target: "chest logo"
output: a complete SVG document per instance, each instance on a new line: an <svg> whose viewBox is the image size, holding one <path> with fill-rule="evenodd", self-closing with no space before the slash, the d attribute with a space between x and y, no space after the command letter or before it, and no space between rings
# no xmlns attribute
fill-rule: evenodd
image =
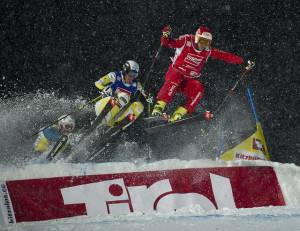
<svg viewBox="0 0 300 231"><path fill-rule="evenodd" d="M191 65L195 66L199 66L202 61L204 58L204 57L197 55L193 55L195 54L188 53L184 60L185 62L190 64Z"/></svg>

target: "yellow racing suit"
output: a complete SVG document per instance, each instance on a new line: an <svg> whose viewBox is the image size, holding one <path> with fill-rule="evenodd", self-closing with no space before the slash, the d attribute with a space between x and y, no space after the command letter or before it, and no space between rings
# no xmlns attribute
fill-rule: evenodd
<svg viewBox="0 0 300 231"><path fill-rule="evenodd" d="M112 126L116 125L122 121L126 118L129 118L130 120L134 120L138 118L144 110L144 106L141 102L137 101L131 103L130 100L138 91L146 98L146 95L143 89L141 84L135 79L131 84L124 83L123 78L123 74L120 70L115 72L111 72L101 78L95 82L95 86L101 91L107 86L110 86L110 95L114 95L105 97L98 101L95 105L95 111L97 116L102 112L108 103L113 104L112 108L105 118L107 125Z"/></svg>

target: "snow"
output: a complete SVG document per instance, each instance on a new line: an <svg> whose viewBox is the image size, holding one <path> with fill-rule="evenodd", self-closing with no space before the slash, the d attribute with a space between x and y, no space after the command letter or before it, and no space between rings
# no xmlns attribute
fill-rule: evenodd
<svg viewBox="0 0 300 231"><path fill-rule="evenodd" d="M25 165L21 167L11 166L0 166L1 172L0 181L22 179L78 175L131 172L185 168L194 168L244 166L272 166L276 172L287 206L283 207L271 207L244 209L227 209L206 212L196 207L192 207L179 210L175 212L142 214L138 213L134 213L129 215L97 217L79 217L49 221L39 222L22 223L0 227L0 230L71 230L131 230L186 230L216 230L229 230L233 231L238 230L261 230L268 231L288 229L291 230L300 230L300 167L293 164L285 164L263 161L232 161L228 162L203 159L188 161L176 159L168 159L170 160L159 161L151 163L140 162L132 163L123 162L115 163L97 163L73 164L60 162L53 164L35 164Z"/></svg>
<svg viewBox="0 0 300 231"><path fill-rule="evenodd" d="M0 230L26 230L30 231L49 230L62 230L66 231L87 230L93 231L100 230L116 230L121 231L146 230L183 230L187 231L202 230L210 231L223 230L238 231L236 230L251 231L256 230L273 231L286 229L295 230L300 230L300 209L268 207L270 208L249 209L229 210L210 212L203 212L193 208L165 214L160 214L156 213L144 215L140 214L134 214L123 216L114 216L90 218L86 217L75 218L53 221L29 223L23 223L1 227Z"/></svg>
<svg viewBox="0 0 300 231"><path fill-rule="evenodd" d="M25 179L49 177L53 177L77 175L86 175L97 174L116 173L133 172L176 169L183 168L200 168L221 167L244 166L272 166L284 175L289 173L300 176L300 168L293 164L284 164L273 162L259 160L253 161L247 161L243 160L235 161L226 161L218 160L216 161L208 159L188 160L168 159L159 161L147 163L145 162L136 160L136 163L128 162L118 162L96 163L86 163L74 164L61 161L55 163L41 164L33 164L18 166L0 165L2 173L0 177L0 180L6 180Z"/></svg>

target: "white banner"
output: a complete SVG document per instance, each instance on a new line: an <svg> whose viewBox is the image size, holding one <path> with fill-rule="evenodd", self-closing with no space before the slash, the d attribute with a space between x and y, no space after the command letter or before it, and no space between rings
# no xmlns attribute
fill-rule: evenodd
<svg viewBox="0 0 300 231"><path fill-rule="evenodd" d="M0 224L9 224L16 223L15 217L11 201L8 190L6 186L5 182L0 182Z"/></svg>

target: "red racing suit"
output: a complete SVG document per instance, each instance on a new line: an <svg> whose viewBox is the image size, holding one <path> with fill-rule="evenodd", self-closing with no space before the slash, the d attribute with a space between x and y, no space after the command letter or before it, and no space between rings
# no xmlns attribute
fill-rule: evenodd
<svg viewBox="0 0 300 231"><path fill-rule="evenodd" d="M231 53L222 51L214 48L200 50L196 49L197 43L196 45L194 35L183 35L177 39L165 38L163 37L161 41L162 45L171 48L176 48L175 54L172 60L173 61L168 70L165 77L165 81L157 96L157 100L161 100L167 103L171 102L173 97L177 91L180 92L187 97L186 105L184 106L190 114L192 113L204 94L204 86L196 79L200 77L201 71L210 56L211 57L230 63L237 64L241 64L244 62L242 58Z"/></svg>

